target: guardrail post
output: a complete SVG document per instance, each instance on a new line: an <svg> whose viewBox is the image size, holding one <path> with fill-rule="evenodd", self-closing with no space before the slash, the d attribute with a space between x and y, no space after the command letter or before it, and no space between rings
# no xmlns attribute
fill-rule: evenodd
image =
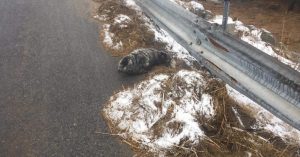
<svg viewBox="0 0 300 157"><path fill-rule="evenodd" d="M231 0L224 0L224 9L223 16L222 27L225 32L227 28L227 26L229 13L230 1Z"/></svg>

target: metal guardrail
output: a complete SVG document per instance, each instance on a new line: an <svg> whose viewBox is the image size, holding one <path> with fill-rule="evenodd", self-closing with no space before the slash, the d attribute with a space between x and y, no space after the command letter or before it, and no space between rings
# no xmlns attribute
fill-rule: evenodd
<svg viewBox="0 0 300 157"><path fill-rule="evenodd" d="M163 28L175 38L177 42L186 48L195 58L215 75L220 78L240 92L247 96L268 110L281 119L300 130L300 73L263 52L223 31L222 27L208 22L198 17L175 3L168 0L135 0L138 5L142 8L144 12L154 20L156 24Z"/></svg>

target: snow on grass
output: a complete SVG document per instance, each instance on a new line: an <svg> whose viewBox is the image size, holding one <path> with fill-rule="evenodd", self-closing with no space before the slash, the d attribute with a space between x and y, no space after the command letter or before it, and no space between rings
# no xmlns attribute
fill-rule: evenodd
<svg viewBox="0 0 300 157"><path fill-rule="evenodd" d="M186 2L181 0L170 0L170 1L178 4L183 7L187 10L191 10L196 11L204 10L204 6L202 4L195 1Z"/></svg>
<svg viewBox="0 0 300 157"><path fill-rule="evenodd" d="M121 49L123 47L123 43L121 41L116 43L113 41L114 35L115 37L114 33L111 33L110 30L110 26L109 24L105 24L104 26L103 24L103 28L104 36L103 43L107 46L113 49L118 50L116 49Z"/></svg>
<svg viewBox="0 0 300 157"><path fill-rule="evenodd" d="M133 1L135 0L124 0L125 6L126 6L132 9L137 11L141 11L141 8Z"/></svg>
<svg viewBox="0 0 300 157"><path fill-rule="evenodd" d="M235 25L235 31L238 32L242 32L243 36L242 34L241 40L242 40L257 48L258 49L271 56L274 57L283 63L289 66L298 71L300 71L299 63L296 63L276 53L271 45L271 44L265 42L261 40L261 35L263 31L267 31L264 29L260 29L253 26L251 26L251 29L243 24L241 21L233 21L229 16L228 20L228 24L231 24ZM216 15L213 19L208 22L220 24L221 26L222 22L223 16L221 15ZM278 48L275 49L279 50Z"/></svg>
<svg viewBox="0 0 300 157"><path fill-rule="evenodd" d="M117 42L114 42L114 40L115 34L111 32L110 33L110 29L111 25L109 24L104 24L103 27L103 43L108 47L109 47L114 50L119 50L123 48L123 43L121 41ZM120 29L128 27L127 26L127 24L132 20L126 15L120 14L114 18L114 22L113 25L118 25ZM103 16L96 15L94 18L101 20L105 20L106 16L102 15Z"/></svg>
<svg viewBox="0 0 300 157"><path fill-rule="evenodd" d="M126 16L128 15L119 14L118 16L114 18L114 24L118 24L127 23L131 21L130 17Z"/></svg>
<svg viewBox="0 0 300 157"><path fill-rule="evenodd" d="M129 18L127 15L119 14L118 16L114 18L114 23L112 24L117 25L118 25L118 26L120 29L127 28L129 23L131 22L130 16Z"/></svg>
<svg viewBox="0 0 300 157"><path fill-rule="evenodd" d="M100 21L105 21L107 19L107 15L95 15L94 18Z"/></svg>
<svg viewBox="0 0 300 157"><path fill-rule="evenodd" d="M204 10L204 9L203 5L197 2L193 1L191 1L190 4L194 10Z"/></svg>
<svg viewBox="0 0 300 157"><path fill-rule="evenodd" d="M216 15L214 18L209 21L209 22L214 23L218 23L216 24L222 25L223 17L223 15ZM232 18L230 17L228 17L228 22L226 23L231 24L235 23L234 22Z"/></svg>
<svg viewBox="0 0 300 157"><path fill-rule="evenodd" d="M246 108L251 111L254 116L258 121L258 126L254 126L257 127L262 128L280 137L285 140L293 140L293 142L296 142L300 144L300 131L297 130L290 126L286 123L281 120L268 111L263 108L259 105L244 95L240 93L228 85L226 85L226 88L229 96L241 105L241 107Z"/></svg>
<svg viewBox="0 0 300 157"><path fill-rule="evenodd" d="M111 97L110 101L103 110L106 118L110 120L112 124L119 132L123 134L125 139L132 139L138 142L142 147L146 147L155 152L173 148L183 140L196 144L205 136L199 125L198 116L208 120L214 117L215 113L211 95L201 92L208 85L200 72L193 71L182 70L176 73L168 75L164 74L160 74L152 77L148 80L142 82L134 87L120 92Z"/></svg>

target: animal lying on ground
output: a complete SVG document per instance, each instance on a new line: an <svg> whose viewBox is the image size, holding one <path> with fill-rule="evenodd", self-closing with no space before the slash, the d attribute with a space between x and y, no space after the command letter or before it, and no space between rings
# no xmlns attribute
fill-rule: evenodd
<svg viewBox="0 0 300 157"><path fill-rule="evenodd" d="M128 55L121 59L118 66L118 71L121 72L128 74L140 74L148 72L153 66L158 65L164 64L165 65L169 65L171 60L171 55L166 52L150 48L148 49L138 49L132 52Z"/></svg>

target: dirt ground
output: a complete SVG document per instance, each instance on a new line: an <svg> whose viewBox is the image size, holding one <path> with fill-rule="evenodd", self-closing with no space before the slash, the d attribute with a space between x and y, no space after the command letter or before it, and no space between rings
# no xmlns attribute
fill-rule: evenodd
<svg viewBox="0 0 300 157"><path fill-rule="evenodd" d="M300 6L299 2L297 3L292 11L288 11L288 0L231 0L230 15L232 17L239 20L248 25L254 25L259 28L264 28L271 32L276 36L277 42L282 42L290 50L295 52L300 56ZM203 4L206 10L211 10L215 14L222 14L223 10L223 3L214 3L210 1L202 0L198 0Z"/></svg>

